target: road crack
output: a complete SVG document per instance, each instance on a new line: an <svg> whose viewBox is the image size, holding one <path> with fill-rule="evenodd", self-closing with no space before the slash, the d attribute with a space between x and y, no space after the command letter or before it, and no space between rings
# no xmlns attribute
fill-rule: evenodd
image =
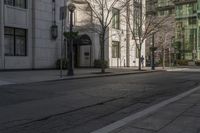
<svg viewBox="0 0 200 133"><path fill-rule="evenodd" d="M28 125L30 125L34 123L45 121L46 121L54 117L55 117L68 114L71 113L83 110L89 108L97 106L101 106L108 103L122 99L126 98L124 97L120 97L116 98L113 98L105 101L99 102L98 103L86 106L72 110L56 114L51 115L35 120L21 124L16 125L11 127L3 128L5 129L0 129L1 130L5 130L10 128L19 127L28 127Z"/></svg>

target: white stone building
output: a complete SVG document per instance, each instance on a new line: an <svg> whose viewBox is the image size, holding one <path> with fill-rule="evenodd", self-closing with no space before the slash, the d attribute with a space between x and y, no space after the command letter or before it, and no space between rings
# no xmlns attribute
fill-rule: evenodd
<svg viewBox="0 0 200 133"><path fill-rule="evenodd" d="M60 8L66 4L67 0L64 3L64 0L1 0L0 3L0 70L9 69L36 69L55 68L56 61L61 57L61 50L62 48L64 54L65 45L61 48L62 38L60 14ZM109 28L108 37L105 48L105 59L109 62L109 66L111 67L138 66L138 59L136 50L136 46L135 46L131 36L127 31L127 26L122 19L126 19L120 15L118 18L120 19L119 24L116 28L113 28L112 23ZM94 24L92 16L87 16L84 12L77 9L74 14L74 30L78 30L80 38L89 38L91 41L91 45L87 45L81 44L80 39L76 39L75 43L78 43L74 47L75 59L74 57L76 67L92 67L94 64L94 60L100 59L100 52L99 35L96 33L85 29L85 23L82 22L88 22L88 18L91 24ZM58 26L58 37L53 39L52 36L51 28L54 24ZM68 31L69 23L69 17L68 14L64 23L64 30ZM145 44L143 47L142 54L145 58ZM80 4L76 4L77 6L81 6ZM145 2L145 0L140 1ZM137 1L139 0L132 0Z"/></svg>

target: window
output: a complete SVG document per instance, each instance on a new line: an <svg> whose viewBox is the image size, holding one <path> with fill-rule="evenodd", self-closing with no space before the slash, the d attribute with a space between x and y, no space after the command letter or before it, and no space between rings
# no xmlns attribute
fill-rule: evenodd
<svg viewBox="0 0 200 133"><path fill-rule="evenodd" d="M119 9L113 8L112 11L113 15L112 28L119 29L120 27L120 10Z"/></svg>
<svg viewBox="0 0 200 133"><path fill-rule="evenodd" d="M26 8L27 1L25 0L4 0L6 5L14 6L22 8Z"/></svg>
<svg viewBox="0 0 200 133"><path fill-rule="evenodd" d="M198 1L197 6L198 10L200 7L200 1Z"/></svg>
<svg viewBox="0 0 200 133"><path fill-rule="evenodd" d="M8 56L26 56L26 30L24 29L13 28L5 27L5 55Z"/></svg>
<svg viewBox="0 0 200 133"><path fill-rule="evenodd" d="M189 35L190 49L191 50L192 50L196 49L196 45L197 41L196 42L197 38L197 29L191 29L188 31Z"/></svg>
<svg viewBox="0 0 200 133"><path fill-rule="evenodd" d="M197 4L195 3L190 3L188 6L188 10L189 14L193 14L196 13L197 9Z"/></svg>
<svg viewBox="0 0 200 133"><path fill-rule="evenodd" d="M198 50L200 50L200 43L198 43ZM198 38L200 38L200 32L199 33L197 31L198 35ZM199 30L200 31L200 25L198 28Z"/></svg>
<svg viewBox="0 0 200 133"><path fill-rule="evenodd" d="M141 35L142 21L142 1L140 0L134 0L134 4L133 9L134 7L133 12L134 12L133 15L134 13L133 20L133 28L135 36Z"/></svg>
<svg viewBox="0 0 200 133"><path fill-rule="evenodd" d="M177 6L176 7L176 16L178 16L179 17L183 15L183 5L179 5Z"/></svg>
<svg viewBox="0 0 200 133"><path fill-rule="evenodd" d="M174 14L174 10L172 9L169 10L169 15L170 15Z"/></svg>
<svg viewBox="0 0 200 133"><path fill-rule="evenodd" d="M197 23L197 19L195 18L189 18L188 21L189 25L196 25Z"/></svg>
<svg viewBox="0 0 200 133"><path fill-rule="evenodd" d="M136 58L139 58L139 51L137 47L136 48L136 52L135 55L136 53Z"/></svg>
<svg viewBox="0 0 200 133"><path fill-rule="evenodd" d="M120 58L120 43L116 41L113 41L112 44L112 58Z"/></svg>
<svg viewBox="0 0 200 133"><path fill-rule="evenodd" d="M159 15L162 16L164 15L164 11L159 11Z"/></svg>

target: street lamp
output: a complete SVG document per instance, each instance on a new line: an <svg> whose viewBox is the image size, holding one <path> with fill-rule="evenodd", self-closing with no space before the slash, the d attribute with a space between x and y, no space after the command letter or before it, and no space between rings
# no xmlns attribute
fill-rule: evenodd
<svg viewBox="0 0 200 133"><path fill-rule="evenodd" d="M72 32L73 24L73 13L76 8L76 6L71 2L73 1L69 0L69 2L67 4L68 9L70 13L70 33L68 49L68 76L73 76L74 74L74 61L73 57L74 59L73 54L73 41L72 34L73 30Z"/></svg>
<svg viewBox="0 0 200 133"><path fill-rule="evenodd" d="M170 52L169 56L170 54L170 59L169 57L170 61L170 66L172 66L172 62L174 66L175 64L174 65L175 59L175 52L176 54L174 46L175 44L174 45L175 41L175 36L172 36L171 39Z"/></svg>
<svg viewBox="0 0 200 133"><path fill-rule="evenodd" d="M184 43L185 39L185 33L184 35L185 31L185 28L183 27L181 27L181 31L182 43L182 57L183 55L182 59L185 60L185 41Z"/></svg>

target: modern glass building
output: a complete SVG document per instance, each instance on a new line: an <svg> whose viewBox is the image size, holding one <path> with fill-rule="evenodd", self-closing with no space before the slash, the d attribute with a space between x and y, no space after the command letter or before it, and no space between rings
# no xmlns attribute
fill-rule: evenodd
<svg viewBox="0 0 200 133"><path fill-rule="evenodd" d="M197 0L191 0L185 1L175 1L176 19L176 37L175 35L176 40L175 47L177 50L178 54L178 58L183 59L194 60L199 59L200 55L199 51L200 49L199 41L199 37L197 36L199 32L199 27L198 29L200 22L199 24L200 19L198 17L198 7Z"/></svg>
<svg viewBox="0 0 200 133"><path fill-rule="evenodd" d="M174 47L176 56L177 59L196 60L200 60L200 0L157 0L157 14L158 16L175 15L175 20L174 18L175 24L175 33L174 40L172 46Z"/></svg>

